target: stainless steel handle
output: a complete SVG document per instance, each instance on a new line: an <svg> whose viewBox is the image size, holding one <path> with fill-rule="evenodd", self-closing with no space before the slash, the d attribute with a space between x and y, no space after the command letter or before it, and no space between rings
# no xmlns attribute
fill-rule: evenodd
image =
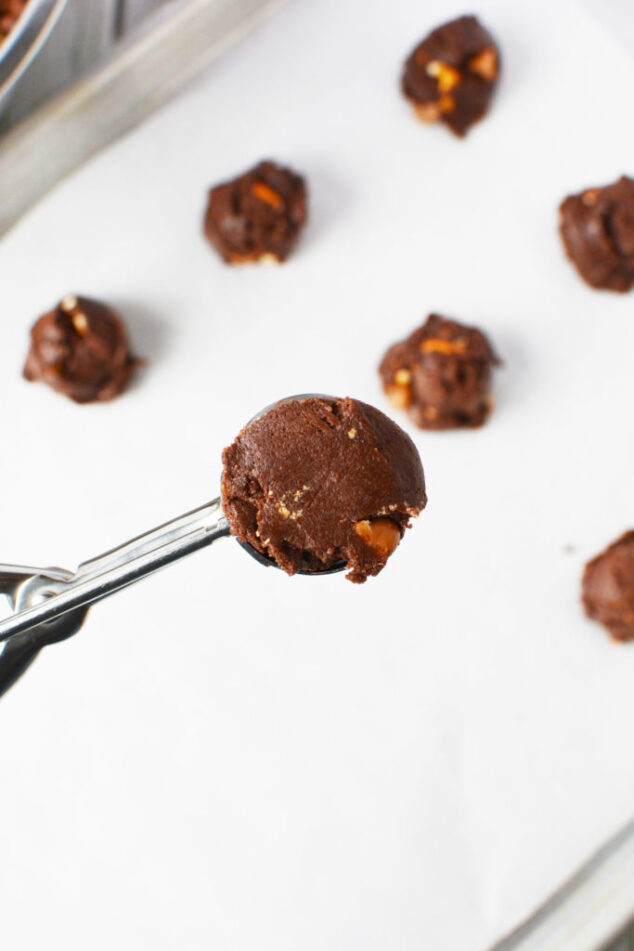
<svg viewBox="0 0 634 951"><path fill-rule="evenodd" d="M229 535L229 525L222 512L220 498L215 500L131 540L108 552L81 564L74 575L55 569L38 574L38 595L42 601L17 613L0 622L0 642L42 624L46 624L69 612L84 608L160 569L168 564L211 544L220 537Z"/></svg>

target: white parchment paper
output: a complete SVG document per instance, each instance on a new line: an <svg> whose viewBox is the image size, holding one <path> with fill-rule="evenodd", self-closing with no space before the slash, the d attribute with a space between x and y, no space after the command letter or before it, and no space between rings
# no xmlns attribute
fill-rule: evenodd
<svg viewBox="0 0 634 951"><path fill-rule="evenodd" d="M563 195L634 171L631 107L634 66L620 45L572 2L481 0L476 11L500 41L504 76L492 113L464 142L415 122L396 88L402 59L427 30L464 9L452 1L296 0L151 120L57 188L0 243L0 393L4 442L0 515L2 560L70 566L217 495L221 450L255 411L278 397L311 390L359 397L387 409L374 368L384 349L434 310L486 328L505 362L496 379L497 410L481 432L414 433L428 475L429 506L381 576L358 588L338 577L293 579L255 564L232 540L224 542L93 608L80 635L47 651L0 705L0 903L3 946L12 951L132 948L257 951L480 951L523 918L634 810L634 650L614 645L582 615L577 595L583 562L634 522L634 299L585 288L564 257L557 236L557 206ZM127 317L136 350L149 361L131 392L111 405L80 407L19 377L33 318L71 291L106 299ZM206 188L266 156L286 162L307 174L312 218L295 256L285 267L225 268L199 234Z"/></svg>

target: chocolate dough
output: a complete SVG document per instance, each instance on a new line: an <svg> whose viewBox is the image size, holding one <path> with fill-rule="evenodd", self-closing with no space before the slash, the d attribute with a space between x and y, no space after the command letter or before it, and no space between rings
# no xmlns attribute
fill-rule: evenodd
<svg viewBox="0 0 634 951"><path fill-rule="evenodd" d="M249 171L235 179L211 188L204 226L205 235L226 263L236 264L271 259L281 262L288 259L307 217L307 191L304 178L270 161L263 161Z"/></svg>
<svg viewBox="0 0 634 951"><path fill-rule="evenodd" d="M479 330L432 313L425 323L407 338L389 348L382 360L379 369L385 392L394 407L406 409L413 422L419 427L427 429L442 429L480 426L489 415L492 405L490 390L492 369L499 361L486 336Z"/></svg>
<svg viewBox="0 0 634 951"><path fill-rule="evenodd" d="M499 52L492 37L474 16L462 16L435 29L415 48L405 63L402 79L402 91L412 104L418 118L426 122L443 121L457 136L464 136L470 126L483 117L488 109L499 75Z"/></svg>
<svg viewBox="0 0 634 951"><path fill-rule="evenodd" d="M634 639L634 531L628 531L585 566L582 582L582 599L587 616L602 624L616 641L628 641Z"/></svg>
<svg viewBox="0 0 634 951"><path fill-rule="evenodd" d="M560 206L560 231L566 252L584 281L594 288L624 292L629 290L634 282L634 180L622 176L616 183L603 187L590 188L577 195L567 197Z"/></svg>
<svg viewBox="0 0 634 951"><path fill-rule="evenodd" d="M347 577L354 582L363 582L383 568L411 521L425 506L426 499L423 470L418 453L411 439L391 420L375 408L356 400L313 397L278 403L263 416L250 423L223 454L222 502L233 534L273 560L290 575L300 570L324 570L342 561L347 562Z"/></svg>
<svg viewBox="0 0 634 951"><path fill-rule="evenodd" d="M118 314L106 305L84 297L69 295L62 300L56 308L40 317L31 330L31 345L24 369L24 377L30 381L42 381L78 403L109 400L119 395L126 387L135 368L141 362L130 354L125 328Z"/></svg>

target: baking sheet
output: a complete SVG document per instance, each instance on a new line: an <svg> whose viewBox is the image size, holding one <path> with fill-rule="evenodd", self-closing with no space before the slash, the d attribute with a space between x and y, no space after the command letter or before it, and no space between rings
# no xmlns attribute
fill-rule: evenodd
<svg viewBox="0 0 634 951"><path fill-rule="evenodd" d="M401 60L426 30L464 9L449 3L295 1L142 128L94 160L41 203L0 245L4 335L0 361L4 408L2 559L69 566L218 494L221 449L253 413L279 396L312 390L357 396L385 408L374 368L384 348L434 310L487 328L506 364L496 380L497 412L479 433L414 433L428 476L430 505L382 575L359 589L339 577L291 579L259 566L229 540L95 607L78 637L45 653L2 703L0 727L0 903L5 943L15 951L63 941L67 949L129 947L265 949L483 949L532 911L593 849L631 816L634 792L628 728L634 713L634 652L611 644L578 610L578 580L583 562L633 521L633 300L586 289L563 258L556 232L556 206L564 194L626 173L633 149L628 107L634 72L629 56L575 3L481 1L477 11L502 44L505 72L494 111L463 143L413 121L395 89ZM110 405L80 408L18 378L31 319L70 290L108 299L126 314L137 350L150 361L130 394ZM230 270L217 261L198 233L207 186L269 155L305 171L311 186L311 221L297 254L286 266Z"/></svg>

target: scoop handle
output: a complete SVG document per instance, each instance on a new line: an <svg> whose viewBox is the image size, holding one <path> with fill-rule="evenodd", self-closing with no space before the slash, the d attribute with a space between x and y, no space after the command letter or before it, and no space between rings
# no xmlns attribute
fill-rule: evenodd
<svg viewBox="0 0 634 951"><path fill-rule="evenodd" d="M10 639L0 646L0 697L16 682L36 657L42 646L32 631L27 631Z"/></svg>
<svg viewBox="0 0 634 951"><path fill-rule="evenodd" d="M51 622L70 611L86 608L92 604L185 556L211 544L219 538L229 535L229 525L222 512L220 498L211 502L166 523L80 565L76 573L63 580L51 578L39 589L40 602L17 613L0 622L0 643L15 635L28 631L38 625ZM16 646L16 660L20 652Z"/></svg>

